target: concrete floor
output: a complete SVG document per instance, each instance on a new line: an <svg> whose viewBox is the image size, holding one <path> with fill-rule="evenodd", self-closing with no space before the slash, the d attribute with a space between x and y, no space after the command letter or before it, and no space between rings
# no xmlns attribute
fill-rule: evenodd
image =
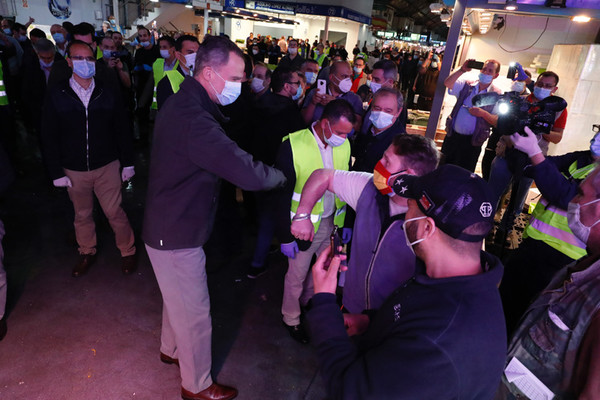
<svg viewBox="0 0 600 400"><path fill-rule="evenodd" d="M124 190L124 206L136 234L139 259L138 272L127 277L120 272L120 256L115 246L112 231L101 215L97 216L98 258L88 274L80 278L71 278L71 270L78 258L72 227L72 209L65 190L51 187L38 160L33 157L20 163L20 177L0 208L7 233L4 243L9 284L8 315L8 334L0 344L0 400L38 399L116 399L180 399L179 368L159 362L159 348L162 300L152 269L139 236L143 214L147 165L147 150L137 150L136 174L132 185ZM268 273L253 281L245 278L245 270L250 261L254 238L251 225L238 214L224 211L227 207L240 211L235 201L223 201L217 229L206 248L209 290L211 294L213 325L213 375L218 382L234 386L239 390L239 399L324 399L325 395L313 347L294 342L281 325L280 308L286 261L278 252L270 255Z"/></svg>

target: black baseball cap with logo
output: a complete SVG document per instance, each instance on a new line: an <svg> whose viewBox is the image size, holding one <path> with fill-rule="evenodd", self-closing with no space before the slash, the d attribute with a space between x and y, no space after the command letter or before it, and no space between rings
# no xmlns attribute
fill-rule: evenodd
<svg viewBox="0 0 600 400"><path fill-rule="evenodd" d="M400 175L393 184L393 189L396 195L415 200L420 210L427 216L432 218L438 228L451 237L460 240L470 242L476 242L485 238L493 226L494 212L494 197L488 183L477 175L457 166L446 164L423 176ZM490 228L479 234L470 234L464 233L465 229L477 223L488 223Z"/></svg>

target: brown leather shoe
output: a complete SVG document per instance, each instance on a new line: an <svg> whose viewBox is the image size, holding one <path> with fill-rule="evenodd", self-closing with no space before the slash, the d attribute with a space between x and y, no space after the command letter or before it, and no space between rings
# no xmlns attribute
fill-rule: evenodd
<svg viewBox="0 0 600 400"><path fill-rule="evenodd" d="M232 399L236 397L238 393L236 389L231 387L225 386L214 383L206 389L200 392L195 394L186 390L182 386L182 399L187 400L227 400Z"/></svg>
<svg viewBox="0 0 600 400"><path fill-rule="evenodd" d="M122 257L122 273L126 275L131 274L136 271L137 267L137 258L135 254L131 255Z"/></svg>
<svg viewBox="0 0 600 400"><path fill-rule="evenodd" d="M89 254L81 254L78 262L72 271L72 277L79 277L87 273L92 264L95 262L96 256Z"/></svg>
<svg viewBox="0 0 600 400"><path fill-rule="evenodd" d="M160 353L160 359L163 363L168 364L174 364L178 366L179 366L179 362L177 358L172 358L161 352Z"/></svg>

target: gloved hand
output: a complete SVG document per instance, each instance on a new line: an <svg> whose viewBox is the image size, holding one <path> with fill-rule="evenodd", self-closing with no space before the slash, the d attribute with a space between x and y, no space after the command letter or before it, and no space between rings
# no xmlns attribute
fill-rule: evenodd
<svg viewBox="0 0 600 400"><path fill-rule="evenodd" d="M521 151L527 154L530 158L542 152L542 151L538 143L538 139L536 135L527 127L525 127L526 136L522 136L518 133L511 134L511 139L516 149Z"/></svg>
<svg viewBox="0 0 600 400"><path fill-rule="evenodd" d="M128 166L130 167L124 167L121 173L121 178L123 182L125 182L131 179L135 174L134 167L132 166Z"/></svg>
<svg viewBox="0 0 600 400"><path fill-rule="evenodd" d="M66 176L53 180L53 185L56 187L72 187L72 183L70 179Z"/></svg>
<svg viewBox="0 0 600 400"><path fill-rule="evenodd" d="M352 237L353 230L351 229L353 228L343 228L342 231L342 243L345 244L349 243Z"/></svg>
<svg viewBox="0 0 600 400"><path fill-rule="evenodd" d="M282 243L280 246L281 251L285 256L294 260L296 255L299 251L298 245L296 241L293 241L289 243Z"/></svg>
<svg viewBox="0 0 600 400"><path fill-rule="evenodd" d="M529 78L527 74L525 72L521 64L517 63L516 64L516 65L518 73L516 77L512 80L525 81Z"/></svg>

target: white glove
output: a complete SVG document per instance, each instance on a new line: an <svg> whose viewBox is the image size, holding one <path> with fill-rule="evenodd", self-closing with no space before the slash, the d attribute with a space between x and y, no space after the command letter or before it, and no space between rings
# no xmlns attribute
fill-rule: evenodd
<svg viewBox="0 0 600 400"><path fill-rule="evenodd" d="M134 167L132 166L128 166L130 167L124 167L121 173L121 178L123 182L125 182L131 179L135 174Z"/></svg>
<svg viewBox="0 0 600 400"><path fill-rule="evenodd" d="M538 143L538 139L536 135L527 127L525 127L526 136L522 136L517 133L511 134L511 139L516 149L521 151L527 154L531 158L537 154L542 153L542 151Z"/></svg>
<svg viewBox="0 0 600 400"><path fill-rule="evenodd" d="M56 187L72 187L72 183L70 179L66 176L53 180L53 185Z"/></svg>

